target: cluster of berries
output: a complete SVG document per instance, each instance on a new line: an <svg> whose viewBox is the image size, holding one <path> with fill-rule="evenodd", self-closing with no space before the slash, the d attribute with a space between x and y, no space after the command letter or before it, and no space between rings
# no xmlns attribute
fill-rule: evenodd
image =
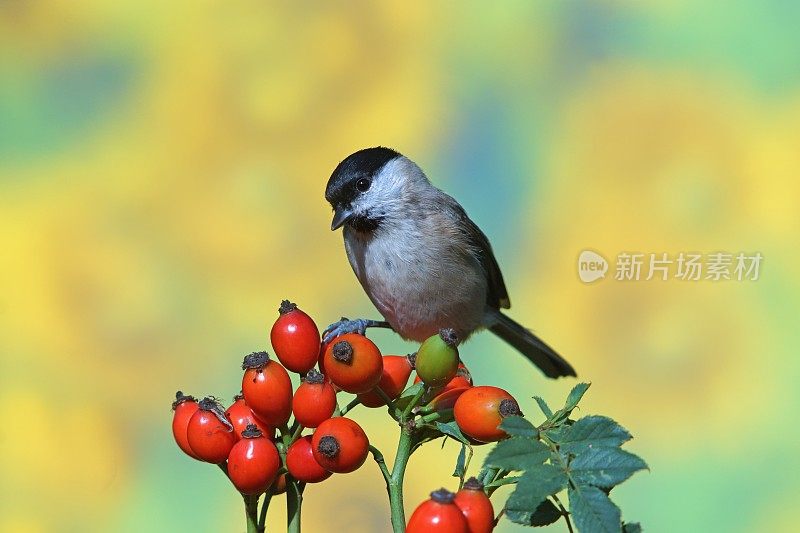
<svg viewBox="0 0 800 533"><path fill-rule="evenodd" d="M508 435L498 427L505 416L521 415L517 402L509 393L497 387L473 385L470 373L460 360L457 347L459 340L453 330L446 329L424 341L415 355L382 355L377 346L364 335L349 332L323 344L315 322L294 304L284 300L270 335L276 361L265 352L252 353L244 358L241 392L226 410L214 396L198 400L179 391L173 404L173 433L178 446L192 458L222 466L237 489L244 495L257 495L269 490L274 494L286 490L286 475L301 483L318 483L337 473L353 472L363 465L370 452L369 438L359 424L344 415L357 405L374 408L392 405L411 390L407 385L412 373L416 372L414 383L424 383L415 396L413 414L447 413L454 420L465 437L475 444L499 441ZM411 517L408 531L430 531L436 516L460 516L466 528L438 529L442 531L490 532L494 522L490 500L478 482L471 481L456 496L443 490L435 492ZM340 409L336 396L342 391L356 395L346 408ZM299 374L302 382L294 392L288 371ZM302 435L306 428L314 430L310 435ZM458 524L456 518L441 519Z"/></svg>

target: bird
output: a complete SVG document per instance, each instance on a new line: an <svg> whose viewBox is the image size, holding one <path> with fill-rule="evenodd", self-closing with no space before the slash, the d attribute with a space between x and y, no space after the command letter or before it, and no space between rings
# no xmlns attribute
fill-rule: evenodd
<svg viewBox="0 0 800 533"><path fill-rule="evenodd" d="M433 185L418 165L395 150L379 146L356 151L340 162L333 171L327 183L324 197L334 210L331 231L342 229L345 250L351 266L365 292L385 320L356 319L351 321L345 317L329 326L323 333L323 341L327 342L344 333L364 333L370 327L390 328L407 340L421 342L444 329L453 329L462 343L478 330L487 329L509 344L534 364L548 377L577 376L573 367L541 339L501 311L510 308L510 300L501 271L488 238L454 198Z"/></svg>

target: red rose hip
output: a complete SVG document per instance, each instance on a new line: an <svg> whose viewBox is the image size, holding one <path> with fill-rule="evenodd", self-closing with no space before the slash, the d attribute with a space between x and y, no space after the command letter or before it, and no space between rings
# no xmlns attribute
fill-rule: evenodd
<svg viewBox="0 0 800 533"><path fill-rule="evenodd" d="M180 390L176 394L176 398L172 405L173 414L172 429L174 438L180 449L193 458L198 459L197 455L194 453L188 443L188 437L187 432L190 419L198 409L198 404L194 397L188 395L184 395Z"/></svg>
<svg viewBox="0 0 800 533"><path fill-rule="evenodd" d="M332 385L326 380L322 374L312 369L308 373L303 381L294 394L292 409L296 420L305 427L314 428L332 416L336 407L336 393Z"/></svg>
<svg viewBox="0 0 800 533"><path fill-rule="evenodd" d="M410 517L405 533L469 533L466 519L454 502L455 495L445 489L441 489L432 493L430 499L419 505Z"/></svg>
<svg viewBox="0 0 800 533"><path fill-rule="evenodd" d="M380 382L383 369L383 359L376 345L363 335L352 333L337 337L327 346L323 358L323 364L327 377L337 386L344 391L356 394L368 392Z"/></svg>
<svg viewBox="0 0 800 533"><path fill-rule="evenodd" d="M206 462L218 464L225 461L236 440L232 424L226 419L222 406L213 397L207 397L199 402L197 411L192 415L187 428L188 443L192 450L199 459Z"/></svg>
<svg viewBox="0 0 800 533"><path fill-rule="evenodd" d="M245 401L259 420L271 427L279 427L285 424L289 419L291 414L292 392L292 385L288 374L281 364L271 360L266 352L256 352L245 357L242 367L245 371L242 381L242 391Z"/></svg>
<svg viewBox="0 0 800 533"><path fill-rule="evenodd" d="M270 439L263 435L256 425L252 424L243 431L241 440L236 443L231 450L228 457L228 474L233 484L243 495L258 495L267 490L275 480L281 464L280 458L276 447Z"/></svg>
<svg viewBox="0 0 800 533"><path fill-rule="evenodd" d="M364 430L355 422L345 417L335 417L325 421L317 428L312 437L312 450L315 460L324 468L335 473L347 473L357 470L366 460L369 450L369 442Z"/></svg>
<svg viewBox="0 0 800 533"><path fill-rule="evenodd" d="M314 457L311 436L304 436L293 443L288 449L286 456L286 462L287 468L292 477L299 481L309 483L317 483L323 481L333 474L321 466Z"/></svg>
<svg viewBox="0 0 800 533"><path fill-rule="evenodd" d="M280 315L271 330L270 337L274 352L278 359L288 370L298 373L305 373L316 365L319 353L321 339L319 331L314 321L295 304L285 299L281 304L279 311Z"/></svg>

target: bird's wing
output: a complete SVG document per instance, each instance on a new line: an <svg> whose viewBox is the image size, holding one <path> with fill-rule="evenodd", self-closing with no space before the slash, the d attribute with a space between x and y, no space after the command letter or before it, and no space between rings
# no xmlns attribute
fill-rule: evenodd
<svg viewBox="0 0 800 533"><path fill-rule="evenodd" d="M510 309L510 300L499 265L495 257L490 243L487 237L483 232L469 217L461 205L448 196L452 202L448 202L455 216L460 222L459 227L463 228L477 258L484 269L487 279L487 304L494 309Z"/></svg>

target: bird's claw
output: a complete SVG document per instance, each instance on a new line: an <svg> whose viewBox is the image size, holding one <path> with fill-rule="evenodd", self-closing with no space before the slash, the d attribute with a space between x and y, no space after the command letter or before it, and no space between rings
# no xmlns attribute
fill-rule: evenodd
<svg viewBox="0 0 800 533"><path fill-rule="evenodd" d="M370 325L371 321L364 319L356 319L352 320L342 317L342 319L330 325L324 330L322 338L324 343L328 343L335 338L342 335L350 333L357 333L361 335L364 335L368 326Z"/></svg>

